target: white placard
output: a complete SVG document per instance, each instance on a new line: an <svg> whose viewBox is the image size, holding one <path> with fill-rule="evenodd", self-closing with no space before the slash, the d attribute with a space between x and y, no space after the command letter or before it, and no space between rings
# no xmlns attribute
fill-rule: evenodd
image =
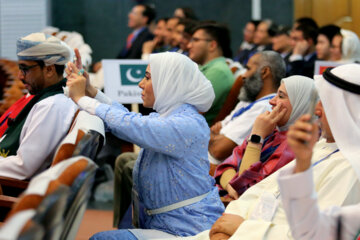
<svg viewBox="0 0 360 240"><path fill-rule="evenodd" d="M102 61L102 65L104 73L104 91L106 95L112 99L124 104L135 103L142 103L141 94L142 90L138 87L138 83L142 80L145 75L145 70L148 64L148 61L138 60L112 60L106 59Z"/></svg>
<svg viewBox="0 0 360 240"><path fill-rule="evenodd" d="M322 61L316 60L315 63L314 75L319 75L323 73L326 69L330 67L331 68L336 67L343 64L343 63L336 62L330 61Z"/></svg>

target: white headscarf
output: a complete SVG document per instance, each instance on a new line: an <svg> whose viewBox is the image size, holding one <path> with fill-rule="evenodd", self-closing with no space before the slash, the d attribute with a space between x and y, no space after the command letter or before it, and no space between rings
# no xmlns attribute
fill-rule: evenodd
<svg viewBox="0 0 360 240"><path fill-rule="evenodd" d="M315 84L319 94L334 139L341 152L352 165L356 172L359 179L360 179L360 100L360 95L344 90L330 83L324 79L322 75L315 75ZM331 73L344 80L353 84L360 85L360 65L356 64L345 64L337 67L331 70Z"/></svg>
<svg viewBox="0 0 360 240"><path fill-rule="evenodd" d="M341 62L345 62L349 63L351 62L360 61L360 41L357 35L353 32L349 30L343 29L341 29L342 41L342 57Z"/></svg>
<svg viewBox="0 0 360 240"><path fill-rule="evenodd" d="M74 52L65 43L61 41L57 38L43 33L34 33L25 37L18 39L17 44L17 55L19 60L29 60L33 61L40 60L44 61L45 65L48 66L55 64L60 65L65 65L71 58Z"/></svg>
<svg viewBox="0 0 360 240"><path fill-rule="evenodd" d="M316 91L313 79L303 76L298 75L294 75L281 80L281 83L284 83L292 108L292 112L288 121L284 126L280 127L281 130L287 130L289 126L293 124L297 119L308 111L309 107L310 101L313 91Z"/></svg>
<svg viewBox="0 0 360 240"><path fill-rule="evenodd" d="M149 59L153 89L155 98L154 108L161 116L165 116L181 105L185 103L193 105L199 112L206 112L211 106L215 97L214 91L211 83L200 71L196 63L195 63L185 55L173 52L164 52L166 53L151 54Z"/></svg>

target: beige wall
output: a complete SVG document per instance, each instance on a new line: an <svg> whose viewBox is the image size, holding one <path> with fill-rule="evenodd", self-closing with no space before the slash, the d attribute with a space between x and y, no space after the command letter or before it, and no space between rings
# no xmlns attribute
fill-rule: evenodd
<svg viewBox="0 0 360 240"><path fill-rule="evenodd" d="M352 30L356 32L360 36L360 0L294 0L294 19L301 17L311 17L321 26L332 23L337 25L343 28Z"/></svg>

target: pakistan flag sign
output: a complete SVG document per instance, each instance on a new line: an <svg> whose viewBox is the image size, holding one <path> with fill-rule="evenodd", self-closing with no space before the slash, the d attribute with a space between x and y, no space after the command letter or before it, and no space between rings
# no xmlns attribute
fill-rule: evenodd
<svg viewBox="0 0 360 240"><path fill-rule="evenodd" d="M148 62L140 60L103 60L102 63L104 74L104 90L106 95L112 99L120 102L121 103L142 103L141 94L142 90L138 87L138 83L143 79Z"/></svg>

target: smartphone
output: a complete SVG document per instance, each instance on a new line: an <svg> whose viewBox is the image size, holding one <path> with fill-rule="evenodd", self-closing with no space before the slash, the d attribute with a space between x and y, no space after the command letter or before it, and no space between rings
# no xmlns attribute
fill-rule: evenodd
<svg viewBox="0 0 360 240"><path fill-rule="evenodd" d="M318 101L318 95L316 89L312 89L312 91L310 95L310 99L309 100L310 102L307 113L311 115L311 118L309 122L314 122L317 118L317 116L315 114L315 108Z"/></svg>
<svg viewBox="0 0 360 240"><path fill-rule="evenodd" d="M318 101L318 95L316 89L312 89L312 91L310 95L310 100L309 98L310 103L308 108L307 113L311 115L311 117L309 121L309 123L313 123L317 120L317 116L315 114L315 108ZM306 141L303 143L307 145L309 143Z"/></svg>

